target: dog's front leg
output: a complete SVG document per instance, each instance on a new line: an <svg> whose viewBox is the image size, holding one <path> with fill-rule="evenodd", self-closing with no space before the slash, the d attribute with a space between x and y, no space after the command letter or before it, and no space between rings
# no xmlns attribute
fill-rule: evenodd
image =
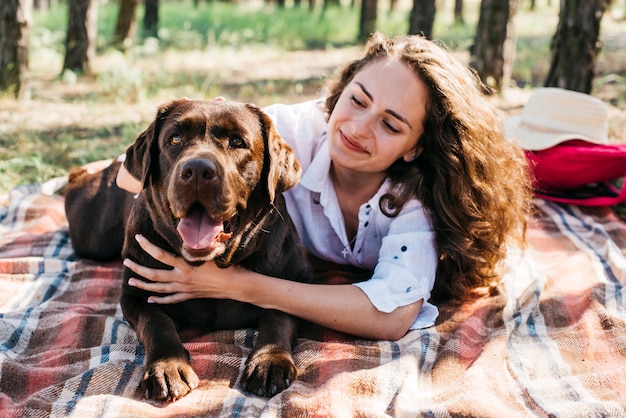
<svg viewBox="0 0 626 418"><path fill-rule="evenodd" d="M242 378L242 384L243 388L260 396L272 397L287 388L297 377L297 370L292 353L292 347L296 339L297 327L297 319L293 317L278 311L267 311L260 319L258 336L253 350L248 357Z"/></svg>
<svg viewBox="0 0 626 418"><path fill-rule="evenodd" d="M140 388L145 397L149 399L174 401L186 395L198 386L199 380L190 363L189 354L182 344L173 321L161 308L150 305L134 297L131 304L128 299L122 302L125 317L131 322L144 346L146 354L146 364Z"/></svg>

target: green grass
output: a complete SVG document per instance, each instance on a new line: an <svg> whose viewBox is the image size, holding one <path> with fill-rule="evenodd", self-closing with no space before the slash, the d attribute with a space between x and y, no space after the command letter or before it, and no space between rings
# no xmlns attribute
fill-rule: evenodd
<svg viewBox="0 0 626 418"><path fill-rule="evenodd" d="M332 8L310 12L306 7L280 9L269 6L250 6L249 2L238 5L222 2L201 2L197 8L188 0L170 2L162 2L160 8L160 27L159 32L160 48L173 48L185 50L220 47L238 48L258 44L290 50L346 45L355 43L357 31L358 11L350 8ZM98 39L97 44L100 51L106 50L113 40L113 31L118 10L116 2L108 2L99 6L98 15ZM64 7L57 7L49 11L35 13L35 27L57 34L65 32L67 13ZM144 41L144 34L140 27L144 9L140 6L137 12L138 28L136 41ZM382 17L387 26L395 24L393 17ZM41 36L36 28L35 37Z"/></svg>
<svg viewBox="0 0 626 418"><path fill-rule="evenodd" d="M121 154L129 144L129 138L133 138L145 128L139 124L131 123L94 129L78 128L67 128L58 130L34 131L22 130L3 135L0 139L0 191L7 191L19 184L42 182L54 177L66 175L69 168L78 166L96 160Z"/></svg>

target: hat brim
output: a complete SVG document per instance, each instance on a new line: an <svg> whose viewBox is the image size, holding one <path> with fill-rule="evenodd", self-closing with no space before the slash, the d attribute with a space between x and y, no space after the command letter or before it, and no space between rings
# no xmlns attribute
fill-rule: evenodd
<svg viewBox="0 0 626 418"><path fill-rule="evenodd" d="M524 149L535 151L546 149L554 146L560 143L571 140L582 140L597 144L606 144L609 142L604 139L593 138L583 135L575 133L559 132L549 132L533 130L521 124L521 117L517 115L513 115L508 117L505 121L504 126L504 133L507 138L516 142Z"/></svg>

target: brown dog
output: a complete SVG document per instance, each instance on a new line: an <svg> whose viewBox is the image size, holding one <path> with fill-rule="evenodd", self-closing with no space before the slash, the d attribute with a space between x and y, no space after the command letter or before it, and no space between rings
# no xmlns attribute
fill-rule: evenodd
<svg viewBox="0 0 626 418"><path fill-rule="evenodd" d="M120 259L124 240L125 227L134 199L133 194L117 187L115 180L121 163L116 161L101 171L90 173L82 167L70 172L64 194L65 198L65 210L68 221L70 240L75 253L82 258L100 261L107 261Z"/></svg>
<svg viewBox="0 0 626 418"><path fill-rule="evenodd" d="M143 181L144 188L135 201L127 227L123 255L143 265L159 268L166 267L149 256L138 246L134 235L142 234L159 246L180 256L191 265L211 260L221 267L237 264L254 271L291 280L310 281L311 274L296 232L287 214L282 192L294 186L299 179L300 167L291 150L277 133L269 117L255 106L228 102L177 100L161 107L155 120L127 151L126 167L131 174ZM189 355L181 343L178 332L185 329L208 331L258 326L259 331L254 348L246 362L241 383L244 388L262 396L271 396L285 389L298 376L291 350L296 337L296 319L288 315L229 300L199 299L171 305L147 304L148 293L129 286L127 280L138 275L126 268L121 305L125 316L137 332L146 349L146 367L141 387L146 397L159 400L174 400L185 395L198 385L198 377L190 366Z"/></svg>

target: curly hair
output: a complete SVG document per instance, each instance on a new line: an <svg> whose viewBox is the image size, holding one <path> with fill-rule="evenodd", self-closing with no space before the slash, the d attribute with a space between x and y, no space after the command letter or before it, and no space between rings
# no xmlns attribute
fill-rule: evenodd
<svg viewBox="0 0 626 418"><path fill-rule="evenodd" d="M524 247L527 217L531 206L531 183L527 164L522 150L513 142L506 139L503 133L503 116L485 96L486 88L475 72L437 44L419 36L388 37L376 32L368 40L363 57L346 65L328 82L325 110L329 116L345 87L359 71L371 63L381 59L395 59L407 65L427 87L428 93L424 131L417 142L418 157L409 163L400 158L386 172L393 185L390 192L381 199L381 209L388 216L396 216L409 199L416 198L421 201L432 223L439 260L432 297L433 302L462 301L473 288L488 285L497 280L501 274L500 267L510 243Z"/></svg>

